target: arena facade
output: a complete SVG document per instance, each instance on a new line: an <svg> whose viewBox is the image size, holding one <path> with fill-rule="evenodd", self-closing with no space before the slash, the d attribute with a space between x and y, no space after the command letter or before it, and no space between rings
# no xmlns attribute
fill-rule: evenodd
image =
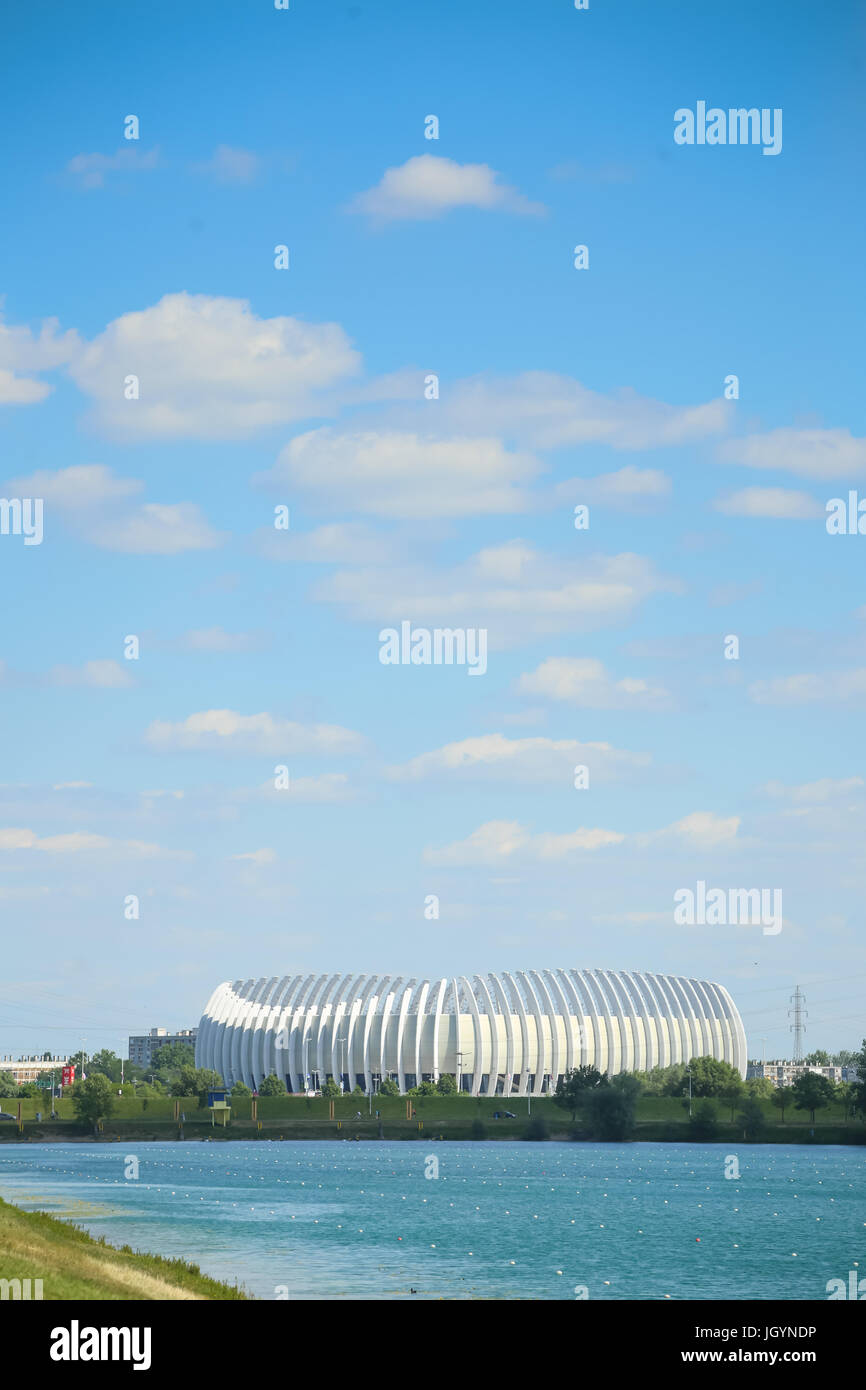
<svg viewBox="0 0 866 1390"><path fill-rule="evenodd" d="M560 1074L586 1064L610 1075L684 1062L705 1054L730 1063L745 1077L747 1057L744 1025L730 995L721 985L691 978L627 971L553 969L426 980L390 976L331 974L251 979L219 984L210 998L200 1022L196 1044L196 1066L216 1069L229 1085L241 1080L254 1089L272 1072L282 1079L291 1093L318 1089L330 1076L349 1091L359 1084L368 1093L389 1077L405 1092L421 1082L452 1074L461 1089L474 1095L543 1095L555 1088Z"/></svg>

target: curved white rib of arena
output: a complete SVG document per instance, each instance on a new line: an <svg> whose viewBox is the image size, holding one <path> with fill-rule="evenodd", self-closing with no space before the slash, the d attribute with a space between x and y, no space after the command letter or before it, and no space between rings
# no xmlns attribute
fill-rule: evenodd
<svg viewBox="0 0 866 1390"><path fill-rule="evenodd" d="M730 995L721 985L700 980L639 972L553 969L426 981L374 975L311 975L220 983L208 1002L197 1032L196 1065L217 1070L229 1086L239 1080L254 1088L274 1071L292 1092L318 1087L330 1076L350 1089L359 1084L369 1092L388 1076L397 1081L400 1091L448 1073L456 1077L461 1089L476 1094L541 1095L553 1089L563 1072L587 1064L609 1075L624 1071L644 1071L706 1055L728 1062L745 1077L747 1055L744 1025Z"/></svg>

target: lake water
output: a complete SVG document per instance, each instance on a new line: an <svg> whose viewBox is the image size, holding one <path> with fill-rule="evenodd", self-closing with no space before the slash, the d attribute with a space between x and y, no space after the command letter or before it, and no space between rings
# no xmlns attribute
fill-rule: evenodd
<svg viewBox="0 0 866 1390"><path fill-rule="evenodd" d="M24 1208L59 1214L112 1243L196 1261L203 1271L265 1299L575 1299L584 1287L590 1299L826 1299L827 1280L866 1273L866 1147L743 1145L735 1155L740 1177L731 1177L733 1145L394 1142L257 1142L7 1145L0 1147L0 1195ZM124 1177L133 1157L138 1161L138 1179Z"/></svg>

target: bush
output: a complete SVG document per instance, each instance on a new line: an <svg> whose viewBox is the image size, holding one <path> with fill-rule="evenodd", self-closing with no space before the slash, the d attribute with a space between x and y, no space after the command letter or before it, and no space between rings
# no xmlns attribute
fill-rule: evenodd
<svg viewBox="0 0 866 1390"><path fill-rule="evenodd" d="M695 1107L689 1122L694 1138L698 1140L709 1140L715 1137L718 1131L718 1124L715 1106L707 1099L699 1102Z"/></svg>
<svg viewBox="0 0 866 1390"><path fill-rule="evenodd" d="M544 1115L537 1115L531 1117L524 1134L524 1139L530 1141L539 1141L548 1140L550 1136L547 1121Z"/></svg>
<svg viewBox="0 0 866 1390"><path fill-rule="evenodd" d="M598 1087L587 1095L584 1112L585 1120L593 1136L607 1142L625 1141L633 1136L636 1126L635 1113L636 1099L640 1089L639 1083L630 1075L615 1076L611 1082Z"/></svg>
<svg viewBox="0 0 866 1390"><path fill-rule="evenodd" d="M762 1131L765 1125L763 1110L759 1100L754 1097L749 1097L744 1103L738 1118L743 1127L746 1138L752 1140L756 1139Z"/></svg>
<svg viewBox="0 0 866 1390"><path fill-rule="evenodd" d="M258 1089L259 1095L263 1097L276 1096L285 1096L287 1093L285 1083L273 1072L263 1079Z"/></svg>

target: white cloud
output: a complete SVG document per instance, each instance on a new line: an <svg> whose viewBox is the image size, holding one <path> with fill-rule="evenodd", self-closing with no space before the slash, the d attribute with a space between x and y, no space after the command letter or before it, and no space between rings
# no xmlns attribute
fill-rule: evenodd
<svg viewBox="0 0 866 1390"><path fill-rule="evenodd" d="M144 485L140 480L115 477L110 469L102 465L77 465L56 471L38 470L27 477L13 480L7 485L12 489L43 498L46 504L65 512L83 512L112 505L133 494L141 491Z"/></svg>
<svg viewBox="0 0 866 1390"><path fill-rule="evenodd" d="M553 493L558 502L568 504L586 504L617 507L627 510L635 510L649 503L654 503L671 494L671 479L659 470L641 469L629 465L620 470L587 478L576 477L557 485Z"/></svg>
<svg viewBox="0 0 866 1390"><path fill-rule="evenodd" d="M268 713L243 715L230 710L210 710L195 713L178 723L155 721L148 727L145 737L150 746L160 751L187 750L202 750L231 753L290 755L311 753L333 755L350 754L363 750L365 742L361 735L340 726L322 724L306 725L278 718Z"/></svg>
<svg viewBox="0 0 866 1390"><path fill-rule="evenodd" d="M357 371L360 359L339 324L310 324L292 317L257 318L246 300L183 293L166 294L156 305L117 317L75 356L69 371L79 388L94 399L93 423L111 436L124 439L197 438L212 439L235 438L321 411L315 395ZM139 377L140 399L127 401L120 386L129 374Z"/></svg>
<svg viewBox="0 0 866 1390"><path fill-rule="evenodd" d="M0 829L0 851L35 850L52 854L75 854L85 852L110 850L113 856L123 856L151 858L158 857L190 857L177 851L164 849L156 844L134 840L123 841L92 833L78 832L40 838L33 830L21 828Z"/></svg>
<svg viewBox="0 0 866 1390"><path fill-rule="evenodd" d="M146 152L140 151L135 144L130 143L122 147L113 155L106 155L101 153L79 154L72 158L66 166L66 172L72 175L83 189L104 188L106 176L116 172L129 172L155 169L159 163L159 150L155 148Z"/></svg>
<svg viewBox="0 0 866 1390"><path fill-rule="evenodd" d="M824 505L805 492L781 488L767 488L751 487L718 499L713 504L715 509L728 515L764 519L810 520L825 517Z"/></svg>
<svg viewBox="0 0 866 1390"><path fill-rule="evenodd" d="M651 762L650 756L617 749L606 743L582 743L576 740L556 741L546 738L509 739L499 732L448 744L441 748L419 755L402 765L389 768L387 776L396 781L416 781L446 777L543 782L560 782L565 788L571 785L574 766L584 764L589 768L591 780L608 781L629 774Z"/></svg>
<svg viewBox="0 0 866 1390"><path fill-rule="evenodd" d="M261 482L297 490L314 506L326 510L353 511L395 519L432 519L519 512L528 502L525 486L541 469L532 455L510 453L498 439L473 437L440 438L390 431L341 432L325 427L297 436L282 451L273 470L258 477Z"/></svg>
<svg viewBox="0 0 866 1390"><path fill-rule="evenodd" d="M211 549L221 544L225 536L212 528L196 504L187 502L172 504L146 503L130 516L115 519L92 537L102 548L136 554L176 554L191 550Z"/></svg>
<svg viewBox="0 0 866 1390"><path fill-rule="evenodd" d="M262 528L255 535L254 545L257 552L272 560L283 563L337 564L364 565L391 562L404 555L409 548L408 537L402 536L398 539L363 522L334 522L316 528L308 532L277 531L273 526Z"/></svg>
<svg viewBox="0 0 866 1390"><path fill-rule="evenodd" d="M54 666L49 677L50 683L61 686L87 686L97 688L115 689L130 688L134 683L131 674L122 664L112 659L97 659L85 662L80 668L63 665Z"/></svg>
<svg viewBox="0 0 866 1390"><path fill-rule="evenodd" d="M694 848L705 850L729 844L736 840L741 821L739 817L720 817L711 812L700 811L692 813L669 826L657 831L644 833L636 836L637 843L646 846L661 840L678 840Z"/></svg>
<svg viewBox="0 0 866 1390"><path fill-rule="evenodd" d="M531 637L594 629L626 619L647 597L660 592L680 592L680 583L658 574L650 560L630 553L568 560L534 551L526 542L517 540L483 550L451 570L417 566L341 570L313 587L313 598L342 605L353 617L385 624L409 619L414 623L449 626L487 627L489 645L500 648Z"/></svg>
<svg viewBox="0 0 866 1390"><path fill-rule="evenodd" d="M276 858L276 854L274 850L269 848L262 848L254 851L238 854L231 856L233 860L240 861L250 861L259 866L272 863Z"/></svg>
<svg viewBox="0 0 866 1390"><path fill-rule="evenodd" d="M28 477L11 480L5 487L17 495L43 498L47 509L56 508L78 536L102 549L141 554L175 554L190 550L210 549L222 543L225 536L212 528L196 504L187 502L169 504L147 503L130 506L126 499L140 491L144 485L136 479L116 478L104 465L78 465L53 472L41 469Z"/></svg>
<svg viewBox="0 0 866 1390"><path fill-rule="evenodd" d="M727 441L719 450L721 460L753 468L785 470L803 477L826 479L855 476L866 472L866 439L854 437L848 429L811 429L779 428L763 434L755 434Z"/></svg>
<svg viewBox="0 0 866 1390"><path fill-rule="evenodd" d="M245 633L228 633L220 625L211 628L191 630L183 635L181 641L182 645L191 650L207 653L241 653L255 649L261 640L258 635Z"/></svg>
<svg viewBox="0 0 866 1390"><path fill-rule="evenodd" d="M353 800L356 792L351 788L347 775L340 772L307 777L290 777L288 789L277 789L272 782L264 784L261 790L270 799L276 798L283 804L303 803L316 804L333 804Z"/></svg>
<svg viewBox="0 0 866 1390"><path fill-rule="evenodd" d="M748 689L749 696L756 704L789 706L817 703L840 704L851 702L861 702L866 695L866 667L852 670L823 673L805 673L755 682Z"/></svg>
<svg viewBox="0 0 866 1390"><path fill-rule="evenodd" d="M61 334L56 318L43 321L38 336L28 326L10 327L0 319L0 405L34 404L44 399L53 389L50 385L23 373L40 372L53 369L68 362L80 347L80 341L74 330Z"/></svg>
<svg viewBox="0 0 866 1390"><path fill-rule="evenodd" d="M768 782L760 789L765 795L791 801L797 804L808 803L825 803L846 797L858 791L866 785L863 778L856 776L842 779L822 778L810 783L787 785L777 781Z"/></svg>
<svg viewBox="0 0 866 1390"><path fill-rule="evenodd" d="M261 161L255 153L241 148L219 144L209 160L193 166L195 172L212 175L218 183L235 184L247 184L254 181L260 169Z"/></svg>
<svg viewBox="0 0 866 1390"><path fill-rule="evenodd" d="M411 157L402 165L388 168L378 185L357 195L350 207L380 222L406 219L423 220L435 219L456 208L467 207L536 215L544 212L543 205L529 201L516 189L498 182L500 176L486 164L462 164L444 157L427 154Z"/></svg>
<svg viewBox="0 0 866 1390"><path fill-rule="evenodd" d="M575 379L551 372L531 371L508 376L479 375L456 382L436 405L446 428L475 432L492 431L534 448L547 449L599 443L620 451L684 445L725 431L731 416L731 404L718 397L697 406L677 406L642 396L628 388L607 395L590 389Z"/></svg>
<svg viewBox="0 0 866 1390"><path fill-rule="evenodd" d="M615 680L608 674L602 662L593 658L549 658L540 664L535 671L523 674L519 677L516 688L519 693L539 695L585 708L617 709L628 708L663 709L671 707L671 696L667 690L642 678L629 677Z"/></svg>
<svg viewBox="0 0 866 1390"><path fill-rule="evenodd" d="M545 861L566 859L574 853L590 852L623 842L625 836L616 832L599 829L580 829L562 834L545 833L534 835L516 821L490 821L480 826L467 838L440 849L427 849L424 853L425 862L442 867L486 865L500 865L517 857Z"/></svg>

